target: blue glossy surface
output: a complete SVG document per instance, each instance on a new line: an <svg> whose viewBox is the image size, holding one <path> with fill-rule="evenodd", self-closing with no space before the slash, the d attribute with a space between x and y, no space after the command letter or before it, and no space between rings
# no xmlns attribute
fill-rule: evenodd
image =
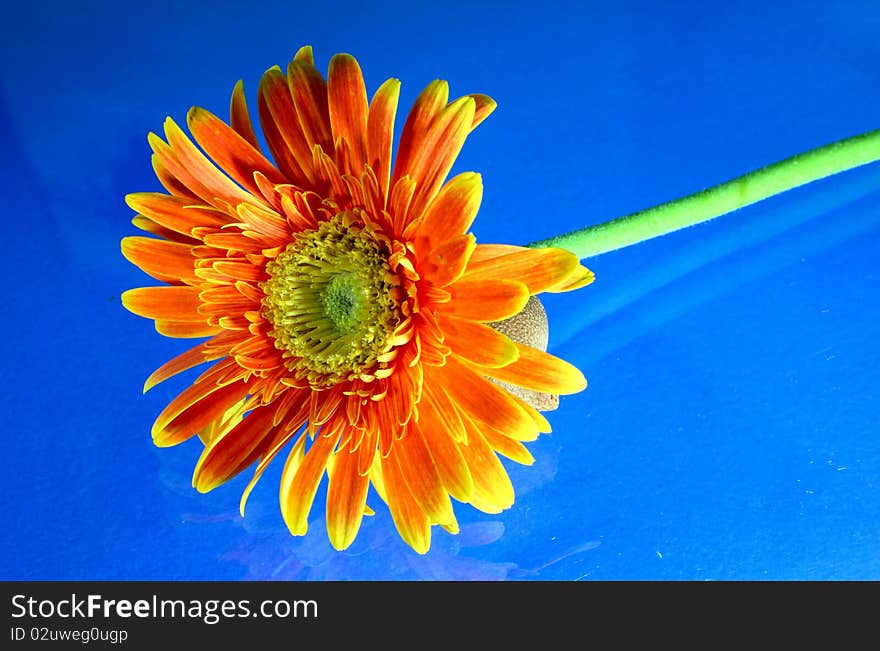
<svg viewBox="0 0 880 651"><path fill-rule="evenodd" d="M312 43L321 70L334 52L349 51L360 60L370 93L389 75L403 80L399 125L420 88L437 76L450 80L453 95L482 91L499 100L499 110L470 137L455 169L482 172L486 195L475 229L479 241L525 243L660 203L812 147L880 126L879 11L876 2L750 2L728 2L511 3L254 3L58 3L7 8L0 41L0 160L4 223L3 453L0 457L0 579L880 579L880 430L877 262L880 251L880 168L876 165L824 181L708 224L589 261L598 281L578 293L545 298L551 321L551 350L583 368L591 386L549 415L555 431L529 447L537 460L531 468L508 465L519 497L513 508L493 517L460 505L461 536L435 530L433 551L420 558L400 542L382 505L347 553L331 551L317 506L307 538L289 538L277 509L277 466L258 485L244 521L236 513L244 476L204 496L189 487L198 444L156 450L148 436L152 419L186 382L168 382L142 397L142 381L155 367L188 345L156 335L151 324L122 310L118 296L147 279L119 254L119 239L134 232L123 194L157 189L145 136L169 114L180 122L192 103L225 115L231 84L243 77L251 100L262 70L288 61L299 46Z"/></svg>

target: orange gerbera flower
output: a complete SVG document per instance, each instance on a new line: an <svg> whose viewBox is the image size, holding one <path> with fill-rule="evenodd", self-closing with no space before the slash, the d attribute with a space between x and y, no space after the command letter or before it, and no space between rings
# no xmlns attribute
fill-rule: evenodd
<svg viewBox="0 0 880 651"><path fill-rule="evenodd" d="M392 169L392 135L400 83L394 78L383 83L369 103L358 62L346 53L332 57L327 80L315 69L311 48L304 47L284 72L274 66L261 79L258 101L260 123L274 164L259 149L240 82L233 89L229 125L204 109L193 108L186 118L199 150L170 118L165 121L165 139L149 134L156 176L169 193L137 193L126 196L137 227L157 237L126 237L121 247L126 258L166 286L135 288L122 294L126 309L153 320L161 335L208 339L160 367L146 381L145 390L178 373L206 362L215 362L160 413L151 432L157 446L171 446L199 434L206 444L192 479L197 490L208 491L256 463L256 471L240 505L271 460L292 441L279 487L281 510L292 535L305 534L310 509L325 470L329 476L325 518L331 543L340 550L351 544L360 526L370 483L388 506L400 535L419 553L429 549L432 524L457 531L451 497L493 514L513 504L513 490L497 453L526 464L532 459L522 443L551 430L543 415L489 378L545 393L573 393L587 386L578 369L542 351L516 343L486 324L517 315L532 294L578 288L594 278L572 253L561 250L478 244L468 231L478 211L482 190L480 175L466 172L443 183L468 133L496 107L485 95L469 95L448 103L447 82L433 81L418 97L405 123Z"/></svg>

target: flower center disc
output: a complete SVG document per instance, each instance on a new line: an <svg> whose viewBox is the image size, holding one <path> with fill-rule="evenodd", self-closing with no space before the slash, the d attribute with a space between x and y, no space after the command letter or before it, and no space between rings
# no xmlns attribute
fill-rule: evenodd
<svg viewBox="0 0 880 651"><path fill-rule="evenodd" d="M319 224L316 230L297 233L286 249L266 266L270 278L262 284L264 314L273 327L270 334L286 359L287 366L300 378L306 377L312 387L330 386L346 379L353 379L377 364L379 357L390 349L391 334L400 320L398 307L392 289L401 283L387 264L387 247L380 238L361 223L356 214L345 212Z"/></svg>

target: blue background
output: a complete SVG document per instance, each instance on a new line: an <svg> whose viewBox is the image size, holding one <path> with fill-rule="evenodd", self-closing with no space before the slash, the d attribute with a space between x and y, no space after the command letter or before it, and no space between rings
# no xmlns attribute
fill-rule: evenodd
<svg viewBox="0 0 880 651"><path fill-rule="evenodd" d="M555 431L531 445L534 467L509 466L518 497L512 509L493 517L458 504L461 536L435 531L432 552L420 558L399 541L383 505L345 554L330 550L318 496L308 537L290 538L277 511L278 463L257 486L244 521L236 513L245 475L205 496L189 486L199 444L156 450L148 436L152 419L188 380L169 381L142 397L141 383L154 368L189 345L157 335L150 322L125 312L118 298L123 290L149 282L119 254L119 239L134 232L123 194L160 188L150 168L146 134L198 104L225 116L232 84L242 77L251 102L260 74L271 65L285 65L302 44L312 44L321 70L334 52L347 51L359 58L371 94L387 76L403 80L398 128L418 91L435 76L450 80L453 96L480 91L497 98L499 109L469 139L455 169L482 172L486 195L475 229L479 241L525 243L655 205L813 147L880 126L880 11L876 2L587 2L362 3L345 1L316 3L69 2L7 6L0 41L0 184L3 200L3 322L0 578L9 579L880 579L880 431L877 262L880 251L880 166L869 166L795 191L699 227L589 260L598 280L576 294L547 296L552 351L583 368L591 386L549 415Z"/></svg>

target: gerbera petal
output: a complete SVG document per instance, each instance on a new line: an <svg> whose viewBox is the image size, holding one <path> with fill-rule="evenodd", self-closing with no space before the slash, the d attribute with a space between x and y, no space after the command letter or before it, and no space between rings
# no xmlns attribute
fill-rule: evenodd
<svg viewBox="0 0 880 651"><path fill-rule="evenodd" d="M422 426L422 432L431 434L431 436L443 434L448 436L454 441L459 443L466 440L466 432L463 421L464 417L460 410L450 399L446 392L434 384L439 380L430 377L429 370L429 383L424 390L425 396L418 406L418 416Z"/></svg>
<svg viewBox="0 0 880 651"><path fill-rule="evenodd" d="M170 193L176 197L187 199L189 203L201 202L201 199L180 180L175 175L168 167L165 163L168 153L159 154L154 152L151 158L151 164L158 180ZM168 147L165 143L151 132L148 136L148 143L153 144L153 137L163 146Z"/></svg>
<svg viewBox="0 0 880 651"><path fill-rule="evenodd" d="M232 92L230 102L230 126L236 132L256 150L259 151L260 147L251 121L244 92L243 80L239 80L235 85Z"/></svg>
<svg viewBox="0 0 880 651"><path fill-rule="evenodd" d="M424 215L410 224L405 231L405 235L416 237L420 250L430 251L439 243L466 232L469 230L478 212L482 199L483 189L481 176L473 172L465 172L450 179L428 206Z"/></svg>
<svg viewBox="0 0 880 651"><path fill-rule="evenodd" d="M484 422L518 440L534 440L538 433L538 427L530 415L510 393L494 384L451 356L445 366L436 368L433 372L443 376L440 385L454 403L469 417L476 422Z"/></svg>
<svg viewBox="0 0 880 651"><path fill-rule="evenodd" d="M580 265L578 257L569 251L557 248L547 248L535 249L524 248L509 254L471 263L461 279L469 281L476 281L492 279L514 278L528 287L530 294L537 294L555 286L571 277Z"/></svg>
<svg viewBox="0 0 880 651"><path fill-rule="evenodd" d="M392 159L394 126L401 84L398 79L388 79L375 93L370 104L367 128L367 164L372 167L379 184L381 196L386 197L389 191L390 165Z"/></svg>
<svg viewBox="0 0 880 651"><path fill-rule="evenodd" d="M208 204L223 207L218 201L233 205L250 199L250 195L237 185L200 152L174 121L170 117L165 120L164 128L168 145L167 147L158 137L150 140L157 155L160 155L170 171Z"/></svg>
<svg viewBox="0 0 880 651"><path fill-rule="evenodd" d="M143 215L136 215L132 220L132 224L138 229L166 240L193 245L197 245L201 242L193 237L173 231L158 224L149 218Z"/></svg>
<svg viewBox="0 0 880 651"><path fill-rule="evenodd" d="M360 174L367 157L367 128L369 108L363 75L357 61L349 54L337 54L331 58L327 80L329 117L334 141L341 138L347 141L350 149L351 167L343 173Z"/></svg>
<svg viewBox="0 0 880 651"><path fill-rule="evenodd" d="M413 498L432 523L450 523L455 521L452 504L438 474L431 456L422 438L413 432L408 432L395 446L390 456L396 460L401 477L406 484Z"/></svg>
<svg viewBox="0 0 880 651"><path fill-rule="evenodd" d="M411 165L411 161L418 151L431 123L434 119L447 104L449 89L447 81L435 80L430 83L419 95L409 113L403 127L397 152L392 177L392 187L398 179L408 175Z"/></svg>
<svg viewBox="0 0 880 651"><path fill-rule="evenodd" d="M222 331L222 327L203 321L182 321L159 319L155 321L155 328L157 332L165 336L175 338L200 338L212 336Z"/></svg>
<svg viewBox="0 0 880 651"><path fill-rule="evenodd" d="M317 144L326 152L334 151L328 101L327 84L311 59L303 57L294 59L288 66L287 79L289 94L292 98L301 131L305 138L305 144L310 152Z"/></svg>
<svg viewBox="0 0 880 651"><path fill-rule="evenodd" d="M508 392L505 392L532 420L539 433L550 433L552 429L549 422L536 408L529 404L519 397ZM521 438L517 440L527 440Z"/></svg>
<svg viewBox="0 0 880 651"><path fill-rule="evenodd" d="M265 450L266 444L270 442L273 429L273 421L277 406L257 407L227 432L211 440L202 453L194 470L193 485L199 492L208 492L236 475L256 461Z"/></svg>
<svg viewBox="0 0 880 651"><path fill-rule="evenodd" d="M482 122L494 111L498 104L489 96L482 94L471 94L469 95L475 102L475 112L473 121L471 126L471 130L475 129Z"/></svg>
<svg viewBox="0 0 880 651"><path fill-rule="evenodd" d="M364 514L366 497L369 484L369 477L358 470L359 451L346 447L336 452L328 488L326 507L327 528L331 544L338 550L346 549L353 542L358 531Z"/></svg>
<svg viewBox="0 0 880 651"><path fill-rule="evenodd" d="M140 236L128 236L121 241L121 251L126 258L145 272L158 280L174 284L182 284L195 285L201 281L194 274L195 258L193 254L191 245Z"/></svg>
<svg viewBox="0 0 880 651"><path fill-rule="evenodd" d="M423 142L407 168L407 174L418 184L410 209L410 216L419 215L434 197L444 181L461 149L468 134L474 117L475 103L471 97L464 97L453 102L440 112L430 126Z"/></svg>
<svg viewBox="0 0 880 651"><path fill-rule="evenodd" d="M284 412L286 416L283 422L276 422L277 434L258 464L251 479L243 491L240 501L240 513L244 517L246 503L249 495L270 463L281 450L285 447L301 428L305 421L307 411L304 406L308 403L308 391L289 389L286 394L289 398L284 400L289 403ZM287 464L290 468L290 473L295 473L296 469L304 456L304 448L307 435L301 434L288 455ZM275 414L281 413L281 409Z"/></svg>
<svg viewBox="0 0 880 651"><path fill-rule="evenodd" d="M314 58L313 49L311 45L306 45L299 48L294 56L294 60L314 66Z"/></svg>
<svg viewBox="0 0 880 651"><path fill-rule="evenodd" d="M469 320L457 318L447 314L440 314L440 326L445 336L445 340L454 353L474 363L489 367L505 366L515 361L519 355L517 347L510 338L487 325Z"/></svg>
<svg viewBox="0 0 880 651"><path fill-rule="evenodd" d="M152 432L153 441L159 448L175 445L189 438L218 418L222 417L225 412L248 393L249 387L245 382L240 381L220 386L214 381L207 379L192 385L186 389L165 408L155 421Z"/></svg>
<svg viewBox="0 0 880 651"><path fill-rule="evenodd" d="M197 366L203 363L217 359L225 354L220 350L215 349L213 353L207 352L211 349L206 348L204 343L198 345L179 355L165 363L153 372L145 381L143 389L144 393L156 385L173 376Z"/></svg>
<svg viewBox="0 0 880 651"><path fill-rule="evenodd" d="M291 236L289 224L286 219L270 208L251 203L242 203L237 206L236 213L239 217L247 235L255 239L262 239L267 248L286 245L289 241Z"/></svg>
<svg viewBox="0 0 880 651"><path fill-rule="evenodd" d="M583 287L592 283L595 279L594 273L589 269L581 265L567 278L561 283L549 288L545 291L552 293L556 293L572 291Z"/></svg>
<svg viewBox="0 0 880 651"><path fill-rule="evenodd" d="M311 167L312 156L311 150L300 126L285 76L277 66L265 71L260 81L258 95L258 111L265 138L275 161L292 182L301 186L307 185L313 178Z"/></svg>
<svg viewBox="0 0 880 651"><path fill-rule="evenodd" d="M245 281L256 282L264 280L266 276L265 268L246 262L225 259L213 262L212 268L216 273L220 274L230 280L241 280Z"/></svg>
<svg viewBox="0 0 880 651"><path fill-rule="evenodd" d="M511 364L501 367L475 367L478 372L496 379L539 392L551 394L570 394L580 392L586 388L587 382L580 370L566 361L532 347L516 343L519 354L518 359Z"/></svg>
<svg viewBox="0 0 880 651"><path fill-rule="evenodd" d="M388 210L391 214L393 231L396 234L403 232L409 210L416 188L416 184L410 177L403 177L393 182L388 199Z"/></svg>
<svg viewBox="0 0 880 651"><path fill-rule="evenodd" d="M167 287L147 287L128 290L121 295L122 304L133 313L146 318L179 321L204 321L204 317L197 312L200 304L199 296L200 288L185 286L169 286Z"/></svg>
<svg viewBox="0 0 880 651"><path fill-rule="evenodd" d="M285 178L256 148L237 132L209 111L198 107L192 107L188 113L187 118L188 126L196 141L217 164L234 179L257 197L261 197L261 192L254 179L254 172L260 172L273 184L285 182Z"/></svg>
<svg viewBox="0 0 880 651"><path fill-rule="evenodd" d="M243 399L234 404L220 417L214 420L196 434L204 446L208 446L215 439L224 434L241 421L245 408L246 398Z"/></svg>
<svg viewBox="0 0 880 651"><path fill-rule="evenodd" d="M188 236L192 235L193 228L201 227L220 228L233 220L215 211L196 209L192 207L192 201L186 198L176 197L158 193L144 192L127 194L125 200L129 207L168 229Z"/></svg>
<svg viewBox="0 0 880 651"><path fill-rule="evenodd" d="M476 246L475 237L469 233L451 238L433 249L420 269L421 274L433 284L438 287L446 287L459 279L464 272L471 254Z"/></svg>
<svg viewBox="0 0 880 651"><path fill-rule="evenodd" d="M401 474L398 462L393 458L381 459L382 479L386 499L395 525L400 535L417 553L422 554L426 553L430 546L431 533L430 528L431 524L428 517L413 497Z"/></svg>
<svg viewBox="0 0 880 651"><path fill-rule="evenodd" d="M468 443L460 448L471 470L474 480L474 493L470 502L475 508L487 513L499 513L513 504L515 497L513 486L506 471L497 456L488 444L477 426L472 423L468 422Z"/></svg>
<svg viewBox="0 0 880 651"><path fill-rule="evenodd" d="M485 425L481 425L480 430L488 445L496 452L514 461L523 465L532 465L535 459L524 445L520 442L511 438L496 430Z"/></svg>
<svg viewBox="0 0 880 651"><path fill-rule="evenodd" d="M529 299L529 290L522 282L511 280L468 280L464 277L446 289L452 296L450 303L444 305L446 313L460 318L483 322L499 321L510 317L521 311Z"/></svg>
<svg viewBox="0 0 880 651"><path fill-rule="evenodd" d="M466 436L461 417L455 413L454 420L462 430L461 436L452 432L449 425L453 420L444 420L441 413L436 406L436 402L427 390L420 406L420 421L409 424L410 432L420 436L434 463L437 473L450 495L459 501L467 502L473 494L474 483L468 466L459 449L459 445L456 439Z"/></svg>
<svg viewBox="0 0 880 651"><path fill-rule="evenodd" d="M295 464L288 461L282 473L280 491L280 504L284 521L293 535L304 535L308 528L308 516L319 484L339 437L337 430L330 435L317 435L300 463Z"/></svg>
<svg viewBox="0 0 880 651"><path fill-rule="evenodd" d="M479 244L471 257L471 264L478 262L517 252L525 247L503 244Z"/></svg>

